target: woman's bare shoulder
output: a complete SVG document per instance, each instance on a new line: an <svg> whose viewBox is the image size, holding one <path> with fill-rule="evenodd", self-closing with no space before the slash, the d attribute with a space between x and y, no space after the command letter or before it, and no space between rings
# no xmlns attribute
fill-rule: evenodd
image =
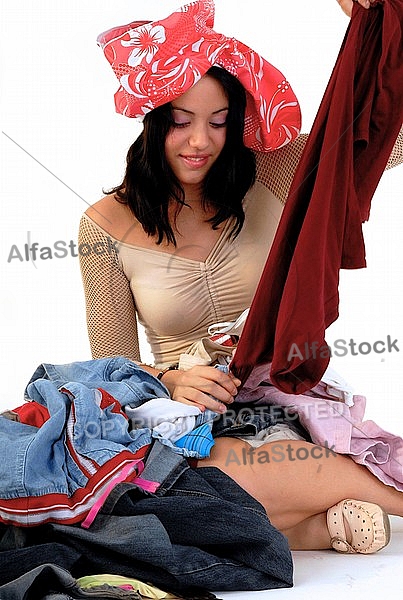
<svg viewBox="0 0 403 600"><path fill-rule="evenodd" d="M101 227L105 227L113 220L117 219L122 214L126 213L127 209L124 205L117 201L113 193L105 196L90 206L85 212L85 214Z"/></svg>
<svg viewBox="0 0 403 600"><path fill-rule="evenodd" d="M135 220L128 206L116 200L115 196L113 194L109 194L100 199L88 208L84 213L100 227L114 237L118 239L122 238L122 231L126 231L129 222Z"/></svg>

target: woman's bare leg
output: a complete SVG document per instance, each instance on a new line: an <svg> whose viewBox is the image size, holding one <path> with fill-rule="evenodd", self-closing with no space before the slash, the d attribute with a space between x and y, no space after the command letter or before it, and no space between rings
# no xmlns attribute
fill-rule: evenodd
<svg viewBox="0 0 403 600"><path fill-rule="evenodd" d="M199 462L198 466L215 466L227 474L263 505L273 525L287 536L293 549L317 549L330 547L330 538L326 523L326 513L329 508L344 499L349 498L379 504L387 514L403 516L403 494L395 489L382 483L365 467L357 464L350 457L336 454L331 449L318 447L308 442L291 440L271 442L255 449L242 440L230 438L218 438L212 450L210 457Z"/></svg>
<svg viewBox="0 0 403 600"><path fill-rule="evenodd" d="M327 526L327 516L326 511L312 516L302 521L293 527L281 530L283 534L287 537L291 550L312 550L329 549L331 546L331 541ZM346 541L350 541L348 538Z"/></svg>

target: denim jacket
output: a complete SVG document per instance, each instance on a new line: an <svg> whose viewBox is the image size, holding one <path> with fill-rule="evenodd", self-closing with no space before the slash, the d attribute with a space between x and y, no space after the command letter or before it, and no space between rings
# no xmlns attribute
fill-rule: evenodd
<svg viewBox="0 0 403 600"><path fill-rule="evenodd" d="M49 413L49 419L39 428L0 417L0 520L20 525L33 525L49 521L76 522L82 520L92 506L103 497L115 482L133 479L143 468L146 455L153 441L152 432L147 428L129 429L128 420L123 410L126 405L136 407L152 398L169 397L168 390L159 380L123 356L61 365L43 364L36 369L25 390L25 399L35 401L45 406ZM198 454L173 446L169 440L161 440L181 462L183 455L196 456ZM159 466L157 485L161 483L170 470L169 460Z"/></svg>
<svg viewBox="0 0 403 600"><path fill-rule="evenodd" d="M152 398L170 397L167 388L156 378L135 363L123 357L112 357L58 365L44 363L38 366L27 385L24 395L26 399L33 399L41 402L41 392L36 390L43 380L47 380L53 383L55 388L66 387L69 382L80 382L91 390L102 388L118 400L122 407L128 404L137 406Z"/></svg>

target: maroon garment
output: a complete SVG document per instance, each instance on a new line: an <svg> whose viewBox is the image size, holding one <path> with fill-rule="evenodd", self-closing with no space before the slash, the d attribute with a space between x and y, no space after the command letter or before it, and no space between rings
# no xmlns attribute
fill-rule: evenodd
<svg viewBox="0 0 403 600"><path fill-rule="evenodd" d="M244 383L254 366L271 361L271 380L280 390L290 393L302 393L319 382L329 362L330 352L324 338L326 328L338 318L339 290L339 268L361 268L366 266L362 224L369 216L371 200L386 165L403 120L403 67L402 44L403 0L385 0L368 10L355 3L351 20L332 74L290 189L289 197L247 318L237 351L230 368Z"/></svg>

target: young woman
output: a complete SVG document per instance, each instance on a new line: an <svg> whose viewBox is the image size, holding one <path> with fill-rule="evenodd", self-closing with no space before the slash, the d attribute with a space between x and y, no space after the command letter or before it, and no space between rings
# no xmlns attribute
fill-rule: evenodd
<svg viewBox="0 0 403 600"><path fill-rule="evenodd" d="M305 141L298 133L299 107L289 85L278 71L239 42L225 38L211 30L213 5L208 1L194 3L163 21L116 28L100 37L100 42L122 85L115 98L118 111L129 116L144 115L144 130L128 152L126 173L122 184L86 211L81 221L79 243L95 250L80 257L87 305L88 330L94 358L119 355L141 362L137 331L137 318L143 325L156 362L143 367L163 381L174 400L223 414L234 401L240 382L232 374L201 364L185 370L176 368L180 355L205 334L212 323L234 320L250 305L273 238L290 182ZM344 552L374 553L390 541L387 513L403 516L403 494L380 480L348 457L328 452L319 467L309 436L284 440L287 459L260 462L229 460L229 456L249 456L250 443L234 437L218 437L209 457L199 461L198 466L214 466L225 472L263 505L272 523L288 537L292 549L334 548ZM266 102L283 93L270 127L258 104L262 95L258 85L264 85ZM256 149L266 151L282 147L281 152L267 155L263 163ZM264 449L270 456L279 440L265 442ZM117 52L126 51L127 70ZM305 460L295 460L295 452L303 450ZM158 79L164 64L170 73ZM191 62L197 44L198 63ZM251 77L262 71L266 74L262 79ZM214 54L213 66L205 59ZM188 44L182 43L185 30ZM197 35L191 39L192 26Z"/></svg>

